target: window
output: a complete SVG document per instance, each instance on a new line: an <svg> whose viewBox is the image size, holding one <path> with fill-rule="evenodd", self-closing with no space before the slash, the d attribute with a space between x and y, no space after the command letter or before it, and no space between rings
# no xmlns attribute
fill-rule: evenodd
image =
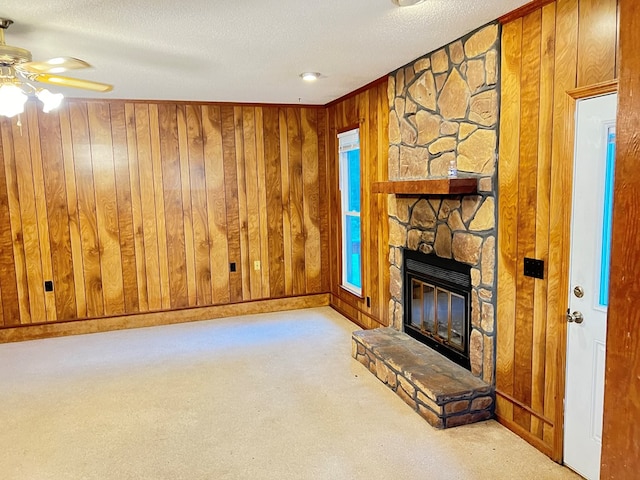
<svg viewBox="0 0 640 480"><path fill-rule="evenodd" d="M359 128L338 134L340 173L342 240L342 286L356 295L361 295L362 284L361 275L361 240L360 207L361 188L360 173L360 153Z"/></svg>
<svg viewBox="0 0 640 480"><path fill-rule="evenodd" d="M605 183L602 237L601 246L601 256L600 285L598 303L600 307L608 307L610 267L611 243L611 237L613 206L614 173L615 171L615 127L608 125L606 135L607 141L605 175Z"/></svg>

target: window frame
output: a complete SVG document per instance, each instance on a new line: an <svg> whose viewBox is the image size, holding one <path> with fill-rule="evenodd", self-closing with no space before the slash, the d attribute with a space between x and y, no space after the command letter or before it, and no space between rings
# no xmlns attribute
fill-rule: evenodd
<svg viewBox="0 0 640 480"><path fill-rule="evenodd" d="M340 270L340 287L349 293L359 298L363 298L363 286L362 235L362 178L361 174L362 170L362 145L359 125L354 125L337 131L336 139L337 143L338 173L338 187L340 195L340 219L341 241L340 248L341 252L340 257L341 261ZM353 211L349 211L349 198L348 191L349 175L348 162L343 154L356 148L341 151L341 139L352 135L357 135L357 148L359 152L358 166L359 170L359 187L358 191L359 199L359 210L356 215ZM360 241L359 267L360 287L348 281L348 272L347 263L350 259L347 252L347 217L356 217L360 219L359 237ZM350 145L356 145L354 141Z"/></svg>

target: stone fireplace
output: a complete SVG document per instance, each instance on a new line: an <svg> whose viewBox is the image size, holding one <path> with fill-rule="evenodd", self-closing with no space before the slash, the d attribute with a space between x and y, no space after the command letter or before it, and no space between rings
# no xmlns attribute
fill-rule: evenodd
<svg viewBox="0 0 640 480"><path fill-rule="evenodd" d="M408 305L406 292L411 289L403 277L404 252L420 252L467 265L470 273L470 319L468 347L468 366L473 374L493 385L495 362L494 332L495 328L495 295L496 207L495 196L498 126L499 24L492 23L434 52L422 57L391 74L389 80L389 180L431 179L446 176L452 160L460 175L472 175L478 179L477 192L467 195L432 195L425 191L422 195L389 195L390 291L389 319L392 327L403 332Z"/></svg>
<svg viewBox="0 0 640 480"><path fill-rule="evenodd" d="M498 130L499 24L492 23L392 73L389 78L389 182L382 182L379 192L397 192L389 196L390 327L353 332L351 354L434 427L447 428L492 418L494 406L495 333L496 175ZM446 178L450 167L457 167L459 179ZM448 349L449 359L440 354ZM468 187L458 190L463 183ZM468 194L451 194L462 191Z"/></svg>

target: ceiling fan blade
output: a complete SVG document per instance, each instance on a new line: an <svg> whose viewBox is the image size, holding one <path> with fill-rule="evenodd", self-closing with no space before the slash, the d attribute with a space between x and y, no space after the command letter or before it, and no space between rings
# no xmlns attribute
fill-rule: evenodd
<svg viewBox="0 0 640 480"><path fill-rule="evenodd" d="M35 61L23 63L16 65L17 68L25 72L32 73L60 73L71 70L90 68L92 66L83 60L72 57L57 57L45 61L37 62Z"/></svg>
<svg viewBox="0 0 640 480"><path fill-rule="evenodd" d="M112 85L86 80L50 74L46 73L34 74L29 75L29 79L33 81L60 86L83 89L101 92L108 92L114 89Z"/></svg>

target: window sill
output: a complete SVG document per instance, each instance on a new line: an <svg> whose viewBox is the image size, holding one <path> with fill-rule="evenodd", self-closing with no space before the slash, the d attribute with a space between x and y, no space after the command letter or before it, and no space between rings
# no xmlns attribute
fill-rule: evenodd
<svg viewBox="0 0 640 480"><path fill-rule="evenodd" d="M355 292L347 287L343 285L340 285L340 287L341 291L346 293L353 297L362 301L366 298L364 296L361 292L359 293Z"/></svg>

